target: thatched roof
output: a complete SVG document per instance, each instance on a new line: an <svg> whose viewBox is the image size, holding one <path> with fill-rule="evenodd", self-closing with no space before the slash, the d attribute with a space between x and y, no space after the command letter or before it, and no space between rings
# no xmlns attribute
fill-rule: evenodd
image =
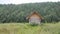
<svg viewBox="0 0 60 34"><path fill-rule="evenodd" d="M27 16L26 19L29 19L33 14L37 14L42 20L42 16L37 12L33 12Z"/></svg>

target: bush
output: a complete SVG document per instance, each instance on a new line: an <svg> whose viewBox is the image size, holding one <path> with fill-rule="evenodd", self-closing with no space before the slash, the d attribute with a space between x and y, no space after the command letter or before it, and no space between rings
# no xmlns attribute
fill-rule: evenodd
<svg viewBox="0 0 60 34"><path fill-rule="evenodd" d="M34 22L29 24L32 26L35 26L40 25Z"/></svg>

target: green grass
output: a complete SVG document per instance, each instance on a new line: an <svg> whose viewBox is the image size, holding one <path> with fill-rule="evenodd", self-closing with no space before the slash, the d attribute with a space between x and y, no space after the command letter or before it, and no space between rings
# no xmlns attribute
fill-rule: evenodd
<svg viewBox="0 0 60 34"><path fill-rule="evenodd" d="M3 23L5 24L0 24L0 34L60 34L60 23L54 23L56 24L49 23L45 23L41 25L36 26L32 26L26 23L27 24L19 23Z"/></svg>

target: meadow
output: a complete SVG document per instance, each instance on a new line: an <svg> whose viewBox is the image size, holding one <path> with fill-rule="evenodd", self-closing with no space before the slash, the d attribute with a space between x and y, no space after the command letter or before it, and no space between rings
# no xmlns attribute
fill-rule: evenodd
<svg viewBox="0 0 60 34"><path fill-rule="evenodd" d="M27 23L23 24L25 23L6 23L2 24L1 22L0 27L0 34L60 34L60 22L56 23L44 23L40 25L36 26L31 26L31 25Z"/></svg>

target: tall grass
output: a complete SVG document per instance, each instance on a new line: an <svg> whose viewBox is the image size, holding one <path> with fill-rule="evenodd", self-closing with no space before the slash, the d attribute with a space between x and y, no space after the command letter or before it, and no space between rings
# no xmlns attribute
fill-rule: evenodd
<svg viewBox="0 0 60 34"><path fill-rule="evenodd" d="M36 26L32 26L28 24L18 23L6 23L4 24L0 24L0 34L60 34L60 23L54 23L56 24L49 23L45 23L41 25Z"/></svg>

